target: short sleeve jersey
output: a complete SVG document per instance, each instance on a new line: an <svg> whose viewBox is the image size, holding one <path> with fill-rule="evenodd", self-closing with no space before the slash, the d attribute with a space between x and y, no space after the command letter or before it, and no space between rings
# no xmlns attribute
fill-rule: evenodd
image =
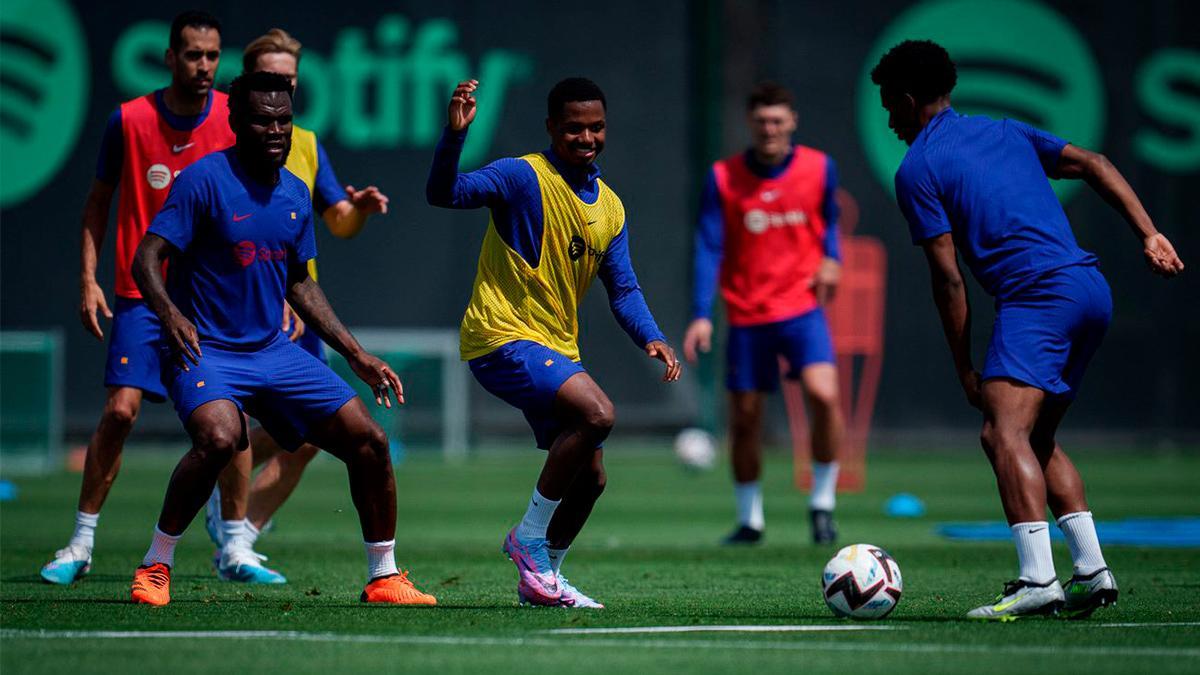
<svg viewBox="0 0 1200 675"><path fill-rule="evenodd" d="M961 115L948 107L932 119L913 142L895 176L896 197L909 226L914 245L949 232L975 278L990 295L1002 299L1044 273L1067 266L1096 264L1096 256L1079 248L1066 216L1048 180L1067 142L1049 133L1014 120Z"/></svg>
<svg viewBox="0 0 1200 675"><path fill-rule="evenodd" d="M308 262L316 256L311 200L304 182L283 168L275 185L263 185L247 175L237 158L236 147L208 155L180 173L163 207L148 230L168 241L182 253L172 258L167 284L173 302L196 327L202 342L211 342L227 348L255 350L279 335L289 262Z"/></svg>

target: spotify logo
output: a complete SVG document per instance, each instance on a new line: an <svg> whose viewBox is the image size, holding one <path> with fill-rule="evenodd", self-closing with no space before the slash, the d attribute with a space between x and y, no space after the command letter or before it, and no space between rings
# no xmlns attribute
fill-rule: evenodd
<svg viewBox="0 0 1200 675"><path fill-rule="evenodd" d="M1015 118L1046 130L1082 147L1097 148L1103 134L1105 97L1096 61L1076 30L1052 9L1028 0L933 0L919 4L899 16L880 36L865 60L858 91L858 127L872 170L889 191L894 188L893 177L908 147L887 128L887 114L880 105L878 88L870 82L870 72L881 56L894 45L906 39L930 39L945 47L958 67L958 83L950 98L959 113ZM1079 181L1053 181L1060 199L1079 187Z"/></svg>
<svg viewBox="0 0 1200 675"><path fill-rule="evenodd" d="M87 106L89 67L86 42L73 11L64 0L3 0L0 4L0 163L5 168L0 174L0 207L12 206L30 196L56 173L75 146Z"/></svg>

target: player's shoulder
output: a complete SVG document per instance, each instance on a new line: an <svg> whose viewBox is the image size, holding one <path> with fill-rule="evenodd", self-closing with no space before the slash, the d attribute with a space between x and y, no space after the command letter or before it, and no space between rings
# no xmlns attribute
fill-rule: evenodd
<svg viewBox="0 0 1200 675"><path fill-rule="evenodd" d="M312 198L307 185L303 180L289 169L285 167L280 169L280 190L293 202L295 207L302 211L309 211L312 207Z"/></svg>
<svg viewBox="0 0 1200 675"><path fill-rule="evenodd" d="M227 149L211 152L198 159L180 171L176 179L177 183L181 181L185 184L196 184L211 181L225 175L232 175L232 168L229 154L233 149L228 147Z"/></svg>
<svg viewBox="0 0 1200 675"><path fill-rule="evenodd" d="M895 184L897 188L928 180L931 174L931 168L926 153L926 147L922 137L913 143L905 154L895 173Z"/></svg>
<svg viewBox="0 0 1200 675"><path fill-rule="evenodd" d="M158 109L156 101L157 91L153 91L124 101L117 106L116 111L125 122L137 121L144 119L155 119L158 115Z"/></svg>

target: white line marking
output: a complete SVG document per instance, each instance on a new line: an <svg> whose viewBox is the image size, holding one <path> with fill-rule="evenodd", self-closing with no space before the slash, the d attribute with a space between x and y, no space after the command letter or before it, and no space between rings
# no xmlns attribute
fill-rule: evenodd
<svg viewBox="0 0 1200 675"><path fill-rule="evenodd" d="M551 629L543 632L554 634L644 634L718 632L743 632L747 633L764 632L843 632L908 630L909 626L887 625L863 625L849 624L847 625L707 625L587 628L567 628Z"/></svg>
<svg viewBox="0 0 1200 675"><path fill-rule="evenodd" d="M1157 627L1195 627L1200 626L1200 621L1194 621L1192 622L1142 622L1120 623L1106 623L1092 624L1093 627L1118 628ZM1083 626L1088 624L1079 624Z"/></svg>
<svg viewBox="0 0 1200 675"><path fill-rule="evenodd" d="M0 629L0 639L173 639L276 640L300 642L405 645L540 647L633 648L654 649L813 652L879 652L909 654L1006 654L1014 656L1149 657L1200 659L1200 648L1144 647L1074 647L1068 646L919 643L821 642L812 641L784 642L760 640L727 641L692 639L664 640L597 638L576 639L547 637L523 637L499 638L468 636L373 635L357 634L313 633L294 631L72 631Z"/></svg>

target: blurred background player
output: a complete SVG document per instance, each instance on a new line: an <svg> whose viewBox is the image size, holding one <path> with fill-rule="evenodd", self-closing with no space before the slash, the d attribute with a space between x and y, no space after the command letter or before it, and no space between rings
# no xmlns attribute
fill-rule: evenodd
<svg viewBox="0 0 1200 675"><path fill-rule="evenodd" d="M237 137L236 146L210 155L184 171L137 251L133 274L161 324L172 358L162 372L178 415L194 444L172 473L151 545L134 576L130 598L136 603L167 605L175 545L213 490L219 474L235 453L247 451L246 413L257 418L285 449L293 450L311 439L346 463L352 498L358 513L368 560L368 582L360 598L363 602L433 605L437 600L417 590L398 569L394 560L395 486L386 436L354 391L324 364L294 344L278 328L285 298L322 338L345 356L354 373L375 392L376 403L390 407L389 390L403 403L400 380L385 363L365 351L339 321L306 265L316 255L311 196L303 182L284 168L291 142L292 84L286 77L259 71L242 75L231 84L230 123ZM170 260L170 294L164 285L162 268Z"/></svg>
<svg viewBox="0 0 1200 675"><path fill-rule="evenodd" d="M491 393L522 410L547 458L522 521L506 535L503 546L519 572L519 602L593 609L604 606L571 586L559 571L562 561L606 485L602 446L614 423L614 405L581 365L578 347L578 306L593 279L599 275L619 324L646 354L667 364L664 381L677 381L682 368L649 311L631 265L624 206L602 179L595 161L606 141L606 100L598 85L581 77L561 81L549 92L546 125L552 147L518 158L502 158L474 172L458 173L458 163L469 126L476 116L475 79L459 83L448 106L448 125L437 148L426 188L430 205L462 209L488 207L492 213L480 254L473 294L461 326L461 355L478 381Z"/></svg>
<svg viewBox="0 0 1200 675"><path fill-rule="evenodd" d="M206 526L210 536L220 549L215 561L219 577L225 580L255 583L286 583L282 574L260 564L265 558L254 551L255 542L274 514L297 486L305 468L320 450L307 443L293 452L281 452L279 444L260 426L250 431L251 453L238 453L224 472L206 510ZM349 239L360 233L370 214L387 214L388 198L373 185L360 190L351 185L341 186L323 147L313 132L293 124L291 149L285 167L303 181L311 193L314 211L321 214L329 230L338 238ZM271 72L285 76L296 88L302 44L282 29L274 28L248 44L243 53L243 72ZM303 322L286 304L282 329L307 352L327 364L323 344L315 331L307 331ZM310 275L317 280L316 258L308 262ZM251 482L251 469L259 464L263 467Z"/></svg>
<svg viewBox="0 0 1200 675"><path fill-rule="evenodd" d="M683 346L685 358L694 363L698 352L709 352L712 341L711 307L718 280L729 322L726 385L728 390L732 460L738 527L723 541L728 544L753 544L763 539L765 523L760 482L762 467L762 427L765 394L779 388L781 358L787 363L787 377L799 379L811 418L812 484L809 506L813 541L821 545L837 539L833 519L838 471L837 455L844 433L834 349L822 306L834 295L840 276L836 206L837 172L833 160L820 151L791 143L798 122L793 98L789 90L770 82L757 85L747 99L747 120L753 147L713 164L704 188L694 246L693 319L686 331Z"/></svg>
<svg viewBox="0 0 1200 675"><path fill-rule="evenodd" d="M102 341L103 334L97 314L113 319L104 380L107 391L104 412L87 448L74 533L67 544L40 572L46 582L67 584L89 572L99 514L120 468L123 447L138 415L143 398L161 402L167 394L160 380L159 353L161 327L157 318L144 301L130 274L134 254L152 219L166 199L174 178L181 170L208 153L232 145L234 138L229 126L226 96L212 88L221 50L220 24L214 16L203 12L186 11L172 21L164 61L172 76L169 86L121 104L108 118L93 182L84 205L81 253L81 319L85 328ZM105 236L112 195L119 188L116 246L116 303L111 311L96 278L96 267Z"/></svg>
<svg viewBox="0 0 1200 675"><path fill-rule="evenodd" d="M910 146L895 176L897 202L909 225L913 243L923 248L931 271L933 295L966 399L984 413L981 441L993 468L1018 555L1020 578L1007 584L995 602L969 611L969 618L1005 620L1023 615L1055 613L1065 606L1067 613L1083 616L1117 599L1118 588L1101 552L1080 475L1054 436L1108 327L1112 311L1112 296L1094 255L1081 249L1047 178L1083 179L1125 219L1143 245L1145 259L1154 272L1170 278L1184 269L1168 238L1158 232L1130 185L1107 159L1021 122L960 115L951 107L950 94L957 81L956 68L944 48L930 41L904 41L884 55L871 73L889 117L889 127ZM996 317L982 373L975 370L970 352L970 315L965 286L956 260L959 252L984 291L996 298ZM1046 511L1048 505L1065 536L1073 562L1073 577L1059 586L1054 569Z"/></svg>

